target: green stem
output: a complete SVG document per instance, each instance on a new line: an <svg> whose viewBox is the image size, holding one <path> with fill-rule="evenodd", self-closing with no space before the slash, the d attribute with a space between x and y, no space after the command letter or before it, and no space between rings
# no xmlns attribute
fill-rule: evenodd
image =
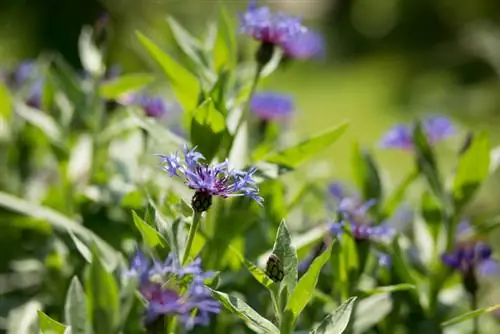
<svg viewBox="0 0 500 334"><path fill-rule="evenodd" d="M193 242L199 226L201 219L201 212L194 212L193 219L192 223L189 230L188 240L187 243L183 257L182 263L185 264L187 261L189 257Z"/></svg>
<svg viewBox="0 0 500 334"><path fill-rule="evenodd" d="M281 322L282 314L278 301L278 297L279 291L278 293L277 289L272 289L268 292L270 292L271 298L273 305L275 313L276 319L277 317L277 322L279 323Z"/></svg>
<svg viewBox="0 0 500 334"><path fill-rule="evenodd" d="M477 293L473 293L471 294L470 307L471 311L477 310L478 308L478 306ZM479 317L474 317L473 320L473 329L472 334L478 334L480 333L479 326Z"/></svg>

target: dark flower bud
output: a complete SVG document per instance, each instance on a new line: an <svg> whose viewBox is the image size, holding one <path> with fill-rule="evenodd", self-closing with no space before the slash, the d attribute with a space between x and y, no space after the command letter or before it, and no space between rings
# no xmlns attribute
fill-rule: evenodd
<svg viewBox="0 0 500 334"><path fill-rule="evenodd" d="M266 266L266 274L275 282L280 282L283 280L284 276L284 271L283 266L280 259L279 258L276 254L271 254L267 261Z"/></svg>
<svg viewBox="0 0 500 334"><path fill-rule="evenodd" d="M262 42L259 48L256 53L256 60L259 68L262 69L272 58L274 51L275 44L267 42Z"/></svg>
<svg viewBox="0 0 500 334"><path fill-rule="evenodd" d="M202 191L197 191L194 195L191 202L192 208L195 212L199 212L199 213L207 211L211 206L212 204L212 195L206 192Z"/></svg>

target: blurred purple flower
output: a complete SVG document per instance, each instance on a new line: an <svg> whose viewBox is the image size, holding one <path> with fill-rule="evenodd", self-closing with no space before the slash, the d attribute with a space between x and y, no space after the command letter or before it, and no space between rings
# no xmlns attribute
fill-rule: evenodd
<svg viewBox="0 0 500 334"><path fill-rule="evenodd" d="M457 270L465 277L474 277L477 273L481 276L494 275L500 274L500 266L498 262L492 258L492 248L486 243L473 236L474 229L468 220L464 219L459 223L456 235L456 246L454 250L448 253L444 253L441 258L444 264L453 269Z"/></svg>
<svg viewBox="0 0 500 334"><path fill-rule="evenodd" d="M320 33L310 30L306 32L288 40L283 43L282 46L284 52L287 57L295 59L307 59L312 58L321 59L325 57L326 53L325 42L323 37Z"/></svg>
<svg viewBox="0 0 500 334"><path fill-rule="evenodd" d="M35 60L28 60L21 63L15 70L10 72L5 79L8 87L13 91L17 91L21 89L26 89L24 100L26 104L34 108L40 109L42 104L42 96L44 84L44 80L38 71Z"/></svg>
<svg viewBox="0 0 500 334"><path fill-rule="evenodd" d="M268 6L257 7L256 0L250 0L246 12L240 15L240 31L251 36L255 39L263 43L281 46L288 41L305 32L307 28L303 27L299 18L290 16L280 12L276 13L272 13Z"/></svg>
<svg viewBox="0 0 500 334"><path fill-rule="evenodd" d="M267 121L283 120L290 116L294 110L294 105L292 97L288 95L280 93L268 92L260 92L253 95L250 102L250 107L252 111L259 119Z"/></svg>
<svg viewBox="0 0 500 334"><path fill-rule="evenodd" d="M186 266L181 266L176 254L170 253L165 262L151 261L138 251L131 262L131 266L126 275L139 277L139 290L148 303L144 320L145 324L149 324L162 315L178 316L187 331L197 325L208 326L211 315L218 314L221 309L220 304L212 298L210 290L204 283L204 279L213 277L213 272L204 272L201 267L201 260L198 259Z"/></svg>
<svg viewBox="0 0 500 334"><path fill-rule="evenodd" d="M411 126L399 124L388 131L381 140L380 145L383 148L409 150L413 150L413 133L414 125ZM433 145L442 140L455 134L455 129L451 122L447 117L441 116L427 117L423 122L423 130L427 136L430 145Z"/></svg>
<svg viewBox="0 0 500 334"><path fill-rule="evenodd" d="M390 255L385 253L379 252L377 252L376 255L378 259L378 265L385 268L390 268L392 265L392 259Z"/></svg>
<svg viewBox="0 0 500 334"><path fill-rule="evenodd" d="M395 228L391 227L388 220L375 226L373 221L369 216L369 210L377 203L374 199L363 202L358 195L346 195L342 185L338 183L333 183L328 186L329 191L336 203L336 210L339 216L338 222L331 223L330 228L330 232L335 235L343 234L346 224L350 227L351 233L356 240L379 240L393 237L396 232Z"/></svg>
<svg viewBox="0 0 500 334"><path fill-rule="evenodd" d="M168 116L172 116L178 112L180 107L174 103L169 103L159 96L152 96L142 92L141 93L137 93L126 95L120 98L119 101L121 104L131 106L137 106L143 109L146 116L158 119Z"/></svg>
<svg viewBox="0 0 500 334"><path fill-rule="evenodd" d="M211 166L202 163L201 160L205 160L204 156L194 148L191 150L184 146L182 162L178 152L168 155L164 155L158 154L161 160L163 170L173 177L175 176L183 179L186 185L191 189L195 190L196 192L193 198L192 205L194 210L206 211L210 207L212 196L218 196L223 198L239 196L245 196L250 198L262 205L263 198L258 195L259 190L253 178L256 169L251 167L248 171L234 170L230 170L228 161Z"/></svg>

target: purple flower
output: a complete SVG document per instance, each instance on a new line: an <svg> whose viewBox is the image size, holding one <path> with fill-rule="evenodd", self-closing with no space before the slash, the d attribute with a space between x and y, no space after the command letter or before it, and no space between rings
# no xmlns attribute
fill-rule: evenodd
<svg viewBox="0 0 500 334"><path fill-rule="evenodd" d="M179 108L176 104L166 102L162 97L158 96L154 96L148 95L144 93L134 93L120 98L120 102L125 105L137 106L143 109L146 116L154 118L159 119L176 112Z"/></svg>
<svg viewBox="0 0 500 334"><path fill-rule="evenodd" d="M288 95L279 93L269 92L261 92L254 94L250 102L250 107L253 112L259 119L267 121L281 120L285 119L290 116L294 109L294 105L292 97Z"/></svg>
<svg viewBox="0 0 500 334"><path fill-rule="evenodd" d="M219 303L212 298L210 290L204 283L204 279L212 277L213 272L204 272L201 267L201 260L198 259L186 266L181 266L176 254L170 253L165 262L151 261L138 251L132 260L130 269L126 274L139 277L139 290L148 303L144 320L146 325L154 321L160 316L177 316L187 331L197 325L208 326L211 315L219 313L221 308Z"/></svg>
<svg viewBox="0 0 500 334"><path fill-rule="evenodd" d="M42 96L44 84L44 80L39 73L35 61L29 60L23 62L13 71L8 75L7 84L11 90L16 91L22 89L26 89L24 100L26 104L34 108L40 109L42 102Z"/></svg>
<svg viewBox="0 0 500 334"><path fill-rule="evenodd" d="M338 183L334 183L329 185L329 191L336 203L336 208L339 218L338 222L331 223L329 229L332 234L337 235L342 234L347 224L353 236L357 240L377 240L381 239L392 238L396 232L395 227L394 229L388 221L380 223L382 224L375 225L373 221L369 216L369 211L376 203L374 199L363 202L358 195L353 195L349 196L345 194L343 187Z"/></svg>
<svg viewBox="0 0 500 334"><path fill-rule="evenodd" d="M251 36L255 39L263 43L282 46L288 41L305 32L307 28L303 27L299 18L290 16L280 12L273 14L267 6L257 7L256 0L251 0L246 12L240 15L240 31Z"/></svg>
<svg viewBox="0 0 500 334"><path fill-rule="evenodd" d="M444 253L441 258L444 264L451 268L459 271L464 276L470 276L475 277L476 273L482 276L489 275L500 274L500 267L497 261L492 258L492 248L487 244L482 241L478 240L472 236L474 229L468 220L464 219L459 224L455 238L456 240L456 248L452 251L448 253Z"/></svg>
<svg viewBox="0 0 500 334"><path fill-rule="evenodd" d="M380 267L389 268L392 266L392 259L390 255L385 253L380 252L376 252L376 255L378 260L378 264Z"/></svg>
<svg viewBox="0 0 500 334"><path fill-rule="evenodd" d="M300 34L293 38L288 40L282 44L283 51L287 57L295 59L307 59L312 58L321 59L325 57L326 51L325 46L325 42L323 37L320 33L308 30L310 31Z"/></svg>
<svg viewBox="0 0 500 334"><path fill-rule="evenodd" d="M413 150L413 133L414 125L410 126L401 124L395 126L385 134L381 141L380 146L383 148L387 148L407 150ZM443 116L436 116L432 117L429 117L423 121L423 130L426 135L430 145L433 145L446 138L455 134L455 129L449 119Z"/></svg>
<svg viewBox="0 0 500 334"><path fill-rule="evenodd" d="M196 191L192 201L192 206L195 211L200 212L206 211L211 206L212 200L212 196L218 196L223 198L239 196L245 196L255 200L257 203L262 204L263 198L258 195L259 190L253 178L253 175L257 170L251 167L248 171L234 170L229 169L229 164L227 160L221 163L210 166L202 163L201 160L205 160L204 156L196 151L196 147L191 150L184 146L182 162L178 152L168 155L164 155L158 154L161 160L163 170L173 177L175 176L183 179L186 185L191 189Z"/></svg>

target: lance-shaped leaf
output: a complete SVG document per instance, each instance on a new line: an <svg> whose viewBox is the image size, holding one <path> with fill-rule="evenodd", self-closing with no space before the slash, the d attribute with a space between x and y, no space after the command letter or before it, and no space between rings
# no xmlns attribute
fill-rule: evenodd
<svg viewBox="0 0 500 334"><path fill-rule="evenodd" d="M377 207L381 201L383 191L377 165L371 153L366 150L361 149L359 145L355 145L353 156L353 164L352 162L354 177L359 187L362 191L363 197L366 200L376 200Z"/></svg>
<svg viewBox="0 0 500 334"><path fill-rule="evenodd" d="M275 326L268 320L262 316L247 304L241 300L237 298L218 291L212 290L212 292L215 298L220 301L223 306L229 311L235 314L244 321L246 325L256 333L269 334L278 334L280 333L279 329Z"/></svg>
<svg viewBox="0 0 500 334"><path fill-rule="evenodd" d="M111 81L104 83L100 86L99 92L102 97L110 99L117 98L126 94L135 92L139 90L148 84L154 81L155 77L151 74L139 73L132 73L123 75Z"/></svg>
<svg viewBox="0 0 500 334"><path fill-rule="evenodd" d="M279 226L277 234L272 253L276 255L280 260L283 264L283 268L284 274L283 283L288 287L288 291L292 292L297 282L298 273L297 270L298 264L298 260L296 251L295 247L293 247L290 233L286 225L285 221L282 221Z"/></svg>
<svg viewBox="0 0 500 334"><path fill-rule="evenodd" d="M312 331L311 334L342 334L347 327L349 322L354 305L357 297L351 297L336 309L333 313L329 315L321 322L319 326Z"/></svg>
<svg viewBox="0 0 500 334"><path fill-rule="evenodd" d="M51 318L43 312L38 310L39 326L41 334L64 334L66 330L66 326L63 324Z"/></svg>
<svg viewBox="0 0 500 334"><path fill-rule="evenodd" d="M70 286L66 295L66 300L64 309L65 315L65 321L71 328L71 334L86 334L90 333L90 324L88 320L87 313L86 297L83 289L76 275L72 280Z"/></svg>
<svg viewBox="0 0 500 334"><path fill-rule="evenodd" d="M153 249L158 246L162 247L166 247L167 243L161 234L155 229L149 225L136 214L135 211L132 211L133 219L135 225L141 235L143 240L149 249Z"/></svg>
<svg viewBox="0 0 500 334"><path fill-rule="evenodd" d="M246 267L254 278L261 284L265 287L269 289L275 284L267 275L262 269L258 267L250 261L245 258L242 254L232 247L230 246L231 250L240 260Z"/></svg>
<svg viewBox="0 0 500 334"><path fill-rule="evenodd" d="M500 304L499 304L485 308L479 309L472 311L466 313L446 321L441 324L441 327L447 327L455 325L462 322L467 321L485 314L493 312L500 309Z"/></svg>

